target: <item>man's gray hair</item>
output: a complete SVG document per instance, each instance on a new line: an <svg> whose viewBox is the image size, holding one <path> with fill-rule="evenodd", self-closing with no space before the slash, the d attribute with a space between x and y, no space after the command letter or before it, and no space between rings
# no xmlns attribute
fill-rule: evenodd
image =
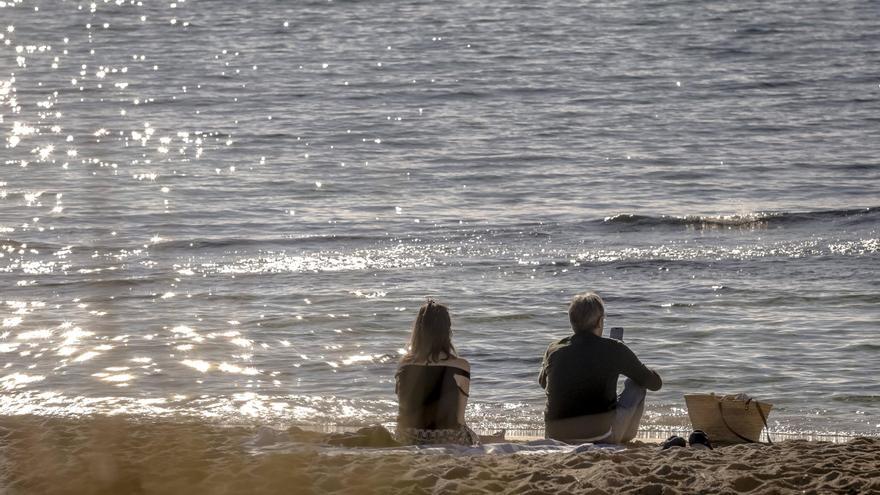
<svg viewBox="0 0 880 495"><path fill-rule="evenodd" d="M591 333L599 326L605 314L604 302L599 295L594 292L588 292L576 295L572 300L569 307L569 316L572 329L576 334L583 333Z"/></svg>

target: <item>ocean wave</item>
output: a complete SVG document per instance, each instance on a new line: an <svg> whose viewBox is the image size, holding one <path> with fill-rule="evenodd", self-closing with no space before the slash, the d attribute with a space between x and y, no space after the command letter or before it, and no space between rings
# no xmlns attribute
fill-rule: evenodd
<svg viewBox="0 0 880 495"><path fill-rule="evenodd" d="M0 239L0 251L13 251L22 250L42 252L57 252L62 251L66 254L73 254L135 250L140 250L146 246L152 251L158 252L182 249L193 249L197 250L245 248L273 246L282 247L347 243L368 243L379 242L387 239L387 234L323 234L250 238L244 237L192 238L175 239L155 236L146 242L140 241L109 243L79 243L75 242L66 244L41 241L19 240L10 238Z"/></svg>
<svg viewBox="0 0 880 495"><path fill-rule="evenodd" d="M179 258L172 252L176 261L170 266L178 275L213 274L243 274L346 272L371 270L424 269L448 266L465 266L475 269L509 266L513 268L536 267L554 271L567 271L584 265L607 264L617 269L666 268L670 264L680 268L688 266L697 272L714 263L769 259L853 258L874 256L880 253L880 238L832 239L810 239L736 244L718 243L700 245L676 242L645 246L591 246L587 248L564 245L549 249L528 242L517 247L497 244L499 232L493 232L491 241L470 243L462 239L421 240L368 247L344 246L315 246L290 252L286 249L263 249L259 241L253 241L260 247L252 253L246 251L217 257L208 252L196 257ZM70 249L31 255L26 253L9 258L6 264L0 263L0 272L21 276L75 273L79 275L106 272L105 276L92 280L73 278L40 280L40 284L47 287L78 286L107 287L149 284L166 279L170 274L164 271L146 276L141 272L133 273L117 264L132 255L145 258L156 246L150 246L149 251L113 254L110 265L104 257L95 264L91 258L83 259L84 250L73 248L74 257L70 256ZM230 246L222 240L210 246ZM319 244L333 241L321 238ZM517 236L524 237L530 234L518 232ZM110 274L120 269L118 276Z"/></svg>
<svg viewBox="0 0 880 495"><path fill-rule="evenodd" d="M32 415L42 417L67 417L71 418L117 414L153 420L160 419L180 420L185 419L228 425L251 424L256 421L263 422L318 426L364 426L393 420L397 407L396 401L381 399L352 399L333 396L311 395L273 395L251 392L245 392L229 395L213 395L190 396L171 394L166 397L81 396L52 392L23 390L6 391L0 398L0 418L24 415ZM328 423L328 418L332 418L332 423Z"/></svg>
<svg viewBox="0 0 880 495"><path fill-rule="evenodd" d="M771 258L797 259L824 256L849 257L870 256L880 253L880 239L872 238L830 242L813 240L744 245L719 245L687 246L676 244L642 247L595 249L578 253L574 257L574 265L586 263L624 263L623 268L633 267L647 263L654 264L677 263L708 263L720 261L735 261ZM560 262L552 262L554 266Z"/></svg>
<svg viewBox="0 0 880 495"><path fill-rule="evenodd" d="M759 228L778 225L832 220L847 217L856 217L875 218L880 212L880 207L866 207L868 208L823 210L808 212L757 212L744 214L726 215L687 215L683 216L667 215L657 215L621 214L605 217L601 222L605 224L649 227L660 226L680 226L696 228L726 228L730 227L745 228Z"/></svg>
<svg viewBox="0 0 880 495"><path fill-rule="evenodd" d="M240 258L230 262L211 262L192 267L182 267L182 269L205 273L242 274L291 273L379 270L405 268L421 268L434 266L437 262L430 254L414 246L396 246L389 249L363 249L350 252L318 252L309 254L293 255L285 253L268 253L261 256Z"/></svg>
<svg viewBox="0 0 880 495"><path fill-rule="evenodd" d="M843 395L832 397L832 400L839 402L853 402L863 404L875 404L880 403L880 395L848 395Z"/></svg>
<svg viewBox="0 0 880 495"><path fill-rule="evenodd" d="M241 248L256 246L262 247L267 245L282 246L293 246L305 244L339 243L348 242L371 242L385 239L385 235L363 235L349 234L345 235L331 234L319 235L287 236L282 237L262 238L231 237L219 238L166 239L159 239L152 245L152 249L158 251L186 248L191 249L208 249Z"/></svg>
<svg viewBox="0 0 880 495"><path fill-rule="evenodd" d="M19 250L21 249L26 250L35 250L39 251L50 250L55 250L62 249L64 246L60 244L37 241L21 241L13 239L4 239L0 241L0 251Z"/></svg>

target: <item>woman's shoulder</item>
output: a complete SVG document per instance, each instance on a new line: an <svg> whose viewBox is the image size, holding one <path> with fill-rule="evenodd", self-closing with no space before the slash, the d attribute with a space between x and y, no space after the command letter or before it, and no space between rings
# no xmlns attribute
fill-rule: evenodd
<svg viewBox="0 0 880 495"><path fill-rule="evenodd" d="M399 362L398 369L399 370L407 366L443 366L456 368L470 373L470 364L466 359L456 356L451 356L444 359L442 359L435 362L416 362L409 358L404 358Z"/></svg>

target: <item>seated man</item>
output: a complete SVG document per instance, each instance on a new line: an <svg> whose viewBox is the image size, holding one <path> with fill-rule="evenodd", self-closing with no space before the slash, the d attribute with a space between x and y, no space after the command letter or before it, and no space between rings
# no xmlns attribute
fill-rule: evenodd
<svg viewBox="0 0 880 495"><path fill-rule="evenodd" d="M602 337L605 313L603 301L596 293L588 292L574 297L569 307L569 317L574 334L550 345L544 356L539 382L546 392L545 431L547 437L571 443L595 442L600 443L627 443L635 437L644 407L646 388L655 391L661 389L662 381L658 374L645 366L622 341ZM620 374L627 376L623 392L617 397L617 382Z"/></svg>

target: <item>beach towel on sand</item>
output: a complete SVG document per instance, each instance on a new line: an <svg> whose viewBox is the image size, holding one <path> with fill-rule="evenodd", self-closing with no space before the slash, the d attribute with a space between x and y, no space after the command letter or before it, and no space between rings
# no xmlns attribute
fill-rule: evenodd
<svg viewBox="0 0 880 495"><path fill-rule="evenodd" d="M386 446L387 438L373 427L368 429L373 432L372 441L364 441L372 436L368 432L349 434L327 434L307 431L294 427L288 430L278 430L264 426L258 428L252 437L245 443L245 447L253 453L290 452L319 449L322 454L368 453L375 454L390 454L397 453L462 455L535 454L584 452L593 450L614 451L626 450L623 446L586 443L579 445L572 445L550 439L544 439L518 443L496 443L473 446L461 445L406 445ZM333 438L361 438L350 442L338 442L334 445L330 443Z"/></svg>

